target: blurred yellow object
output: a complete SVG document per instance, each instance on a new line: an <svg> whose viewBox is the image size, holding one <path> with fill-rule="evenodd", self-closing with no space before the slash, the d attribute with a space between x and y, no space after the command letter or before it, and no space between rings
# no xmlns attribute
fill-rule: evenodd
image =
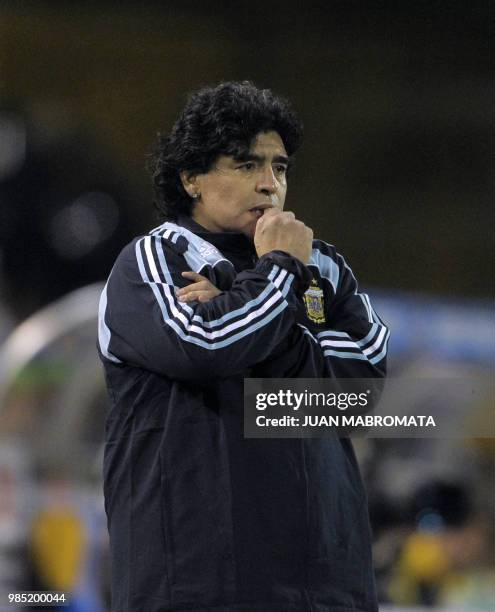
<svg viewBox="0 0 495 612"><path fill-rule="evenodd" d="M443 582L447 579L450 569L450 565L448 557L443 546L441 537L437 534L417 532L410 535L405 544L397 564L395 572L389 586L389 595L394 603L408 605L421 603L424 595L424 587L432 588L436 591L441 589Z"/></svg>
<svg viewBox="0 0 495 612"><path fill-rule="evenodd" d="M401 570L413 579L422 582L436 582L442 579L446 575L450 568L449 560L443 546L440 538L436 534L416 533L410 537L405 546L400 563Z"/></svg>
<svg viewBox="0 0 495 612"><path fill-rule="evenodd" d="M41 511L33 523L32 534L32 550L36 570L45 587L53 590L70 591L74 587L79 576L84 550L84 531L79 517L69 509L51 510Z"/></svg>

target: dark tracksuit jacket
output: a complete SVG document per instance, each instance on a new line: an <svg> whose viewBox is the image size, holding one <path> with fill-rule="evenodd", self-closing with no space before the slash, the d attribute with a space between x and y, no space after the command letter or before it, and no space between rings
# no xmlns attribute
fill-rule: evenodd
<svg viewBox="0 0 495 612"><path fill-rule="evenodd" d="M372 308L367 295L359 293L352 271L332 246L316 240L309 266L278 250L257 258L251 242L241 234L211 234L188 218L164 224L125 247L116 262L101 296L99 315L99 351L103 362L110 401L106 424L104 489L111 547L112 579L112 612L167 612L183 610L202 612L317 612L372 611L377 609L372 568L366 498L349 439L243 439L243 378L248 377L384 377L388 331ZM223 293L207 303L179 303L174 290L190 283L179 274L190 269L207 276Z"/></svg>

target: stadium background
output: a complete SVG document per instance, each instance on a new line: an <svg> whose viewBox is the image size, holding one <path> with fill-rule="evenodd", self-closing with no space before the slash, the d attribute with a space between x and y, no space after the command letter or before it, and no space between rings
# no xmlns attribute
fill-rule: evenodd
<svg viewBox="0 0 495 612"><path fill-rule="evenodd" d="M107 544L101 494L100 469L105 395L95 351L95 310L99 288L121 247L135 235L157 225L145 163L157 130L168 131L190 90L224 80L247 78L290 98L305 123L306 138L291 179L287 206L344 254L392 330L391 355L393 375L463 377L492 374L495 363L494 191L495 99L495 8L487 2L274 2L198 3L186 0L180 3L2 2L0 15L0 591L63 588L74 592L73 610L106 611L108 596ZM369 493L379 591L384 606L450 606L452 610L493 609L495 600L493 439L359 441L357 447ZM487 418L494 418L494 402L486 407Z"/></svg>

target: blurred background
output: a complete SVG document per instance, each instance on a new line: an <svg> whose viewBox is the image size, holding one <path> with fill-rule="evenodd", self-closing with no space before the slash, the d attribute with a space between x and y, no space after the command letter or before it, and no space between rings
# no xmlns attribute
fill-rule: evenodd
<svg viewBox="0 0 495 612"><path fill-rule="evenodd" d="M219 81L249 79L289 98L304 122L306 138L291 179L287 205L344 255L391 330L391 374L399 377L492 377L495 370L495 161L495 4L488 2L268 2L204 3L192 2L8 2L0 4L0 591L63 589L73 593L72 610L92 612L108 611L108 546L101 488L102 441L107 398L95 349L97 300L119 250L134 236L157 225L146 164L157 131L168 132L190 91ZM463 439L461 420L457 438L449 440L358 440L356 445L369 495L378 587L383 610L495 610L495 444L493 438ZM483 407L488 419L495 418L495 400Z"/></svg>

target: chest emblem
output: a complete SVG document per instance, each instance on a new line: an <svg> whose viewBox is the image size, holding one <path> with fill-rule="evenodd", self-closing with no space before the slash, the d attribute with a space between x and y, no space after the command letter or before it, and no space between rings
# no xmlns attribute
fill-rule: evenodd
<svg viewBox="0 0 495 612"><path fill-rule="evenodd" d="M313 279L310 286L303 296L305 306L308 318L315 323L323 323L327 320L325 318L323 290L318 285L317 281Z"/></svg>

